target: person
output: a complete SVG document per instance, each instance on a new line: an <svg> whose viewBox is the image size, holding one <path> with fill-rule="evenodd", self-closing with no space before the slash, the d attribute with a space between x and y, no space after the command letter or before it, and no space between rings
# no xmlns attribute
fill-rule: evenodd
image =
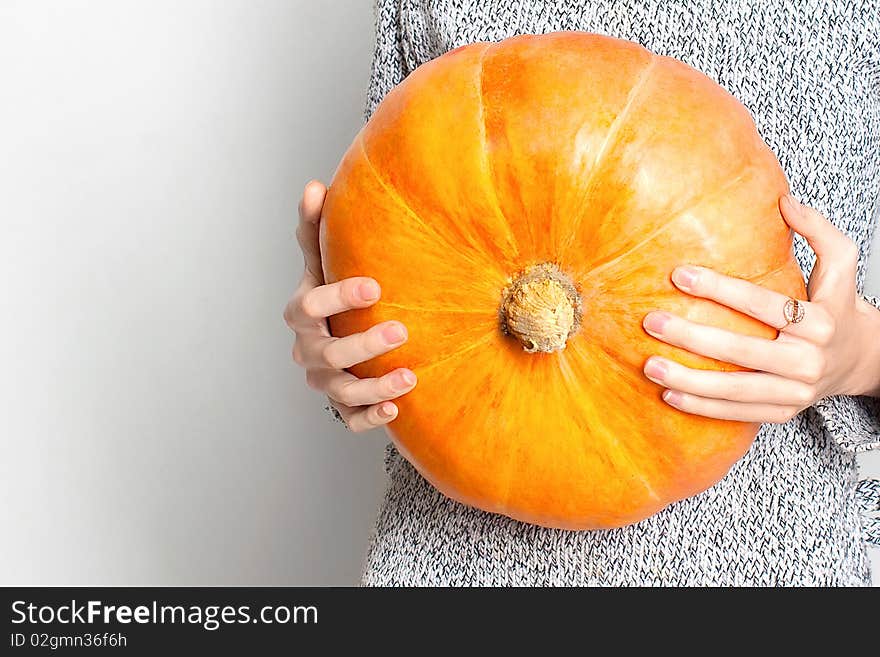
<svg viewBox="0 0 880 657"><path fill-rule="evenodd" d="M793 310L782 295L704 268L681 267L671 275L679 290L744 311L781 330L776 340L761 340L702 327L658 309L644 317L645 329L657 339L753 369L738 374L698 371L669 360L648 359L644 375L665 387L664 400L681 411L712 417L765 423L747 455L715 486L634 525L612 530L572 532L535 526L461 505L436 492L389 444L385 466L390 479L366 559L364 585L863 585L871 583L865 539L880 540L880 521L864 513L880 508L880 482L857 479L856 452L880 447L880 316L877 299L861 297L880 190L880 3L876 0L724 1L708 4L690 0L488 1L467 4L452 0L378 0L376 44L367 111L368 117L386 93L417 66L460 45L522 34L578 29L636 41L655 53L675 57L706 73L740 99L754 116L759 132L778 157L796 197L780 198L780 212L795 233L796 260L809 276L808 301ZM327 316L376 303L382 283L366 276L324 285L317 235L325 187L314 181L306 185L300 205L298 236L306 260L303 279L284 312L296 336L293 357L306 371L307 384L327 394L336 412L354 432L387 425L398 415L394 399L418 386L415 373L403 367L375 379L358 380L344 369L405 343L407 327L393 320L338 340L328 333Z"/></svg>

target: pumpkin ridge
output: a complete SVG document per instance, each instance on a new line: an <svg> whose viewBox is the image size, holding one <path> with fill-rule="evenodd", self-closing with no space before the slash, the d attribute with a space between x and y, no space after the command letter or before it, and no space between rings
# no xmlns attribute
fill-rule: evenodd
<svg viewBox="0 0 880 657"><path fill-rule="evenodd" d="M613 149L616 140L628 115L635 106L651 75L660 60L655 54L649 52L651 56L629 93L625 103L614 119L595 157L593 165L583 186L583 201L579 206L585 208L589 208L588 200L594 190L596 177L601 170L603 161ZM569 232L560 248L561 253L571 249L579 228L588 211L584 210L572 222ZM589 118L584 121L584 126L590 125Z"/></svg>
<svg viewBox="0 0 880 657"><path fill-rule="evenodd" d="M633 456L630 449L618 438L609 432L604 432L603 436L610 436L610 440L617 448L617 452L623 459L631 471L635 473L638 480L643 485L650 496L657 502L664 506L670 502L665 497L660 495L649 481L648 475L643 471L638 462ZM572 349L568 354L560 352L560 361L564 362L569 373L562 372L570 387L575 387L581 394L578 398L590 399L590 397L584 394L585 390L579 377L574 373L574 369L569 361L569 357L574 353L572 360L591 360L589 353L585 353L577 349ZM589 436L583 436L576 442L580 447L585 457L588 449L585 440ZM581 410L575 400L576 396L571 394L570 401L575 409ZM583 413L585 417L590 414Z"/></svg>
<svg viewBox="0 0 880 657"><path fill-rule="evenodd" d="M383 301L381 302L385 307L394 308L407 311L421 313L427 313L431 314L436 313L467 314L487 315L494 314L493 312L485 309L453 308L431 307L425 307L411 306L394 302Z"/></svg>
<svg viewBox="0 0 880 657"><path fill-rule="evenodd" d="M485 259L481 262L473 260L461 246L454 244L421 218L397 190L383 178L367 152L362 131L357 138L363 157L369 168L382 188L417 224L421 226L441 243L448 248L451 254L457 254L474 267L480 269L487 268L486 264L500 272L500 267L490 255L477 249L473 250Z"/></svg>
<svg viewBox="0 0 880 657"><path fill-rule="evenodd" d="M494 334L494 331L488 333L483 337L457 350L445 355L439 360L427 362L427 364L418 367L419 372L423 373L432 369L437 366L459 357L465 353L484 345L490 341Z"/></svg>
<svg viewBox="0 0 880 657"><path fill-rule="evenodd" d="M625 374L614 370L612 366L619 363L619 357L608 349L605 345L596 343L589 343L589 347L596 347L598 352L591 351L584 345L575 346L569 353L573 353L576 366L580 366L580 370L589 369L587 365L597 367L597 361L606 361L609 366L602 368L603 374L613 376L617 381L619 385L626 386L628 382ZM625 458L647 490L659 505L657 509L663 508L677 498L668 491L662 495L651 482L651 478L644 470L638 456L639 452L617 437L608 433L615 444L620 448L620 452L625 454ZM684 462L684 455L679 449L675 441L665 444L663 449L654 449L652 453L654 460L668 470L676 470L676 464ZM643 440L640 447L651 448L654 444L649 440ZM579 380L577 384L583 392L583 384ZM637 376L642 376L640 371Z"/></svg>
<svg viewBox="0 0 880 657"><path fill-rule="evenodd" d="M657 237L674 225L676 221L687 215L688 212L701 203L726 194L746 179L748 174L753 168L751 164L745 164L737 174L728 180L725 184L709 193L697 194L689 198L671 212L664 223L656 228L641 240L623 251L611 255L604 260L597 263L590 263L590 269L582 274L585 279L594 278L607 269L611 268L616 264L636 254L641 249L648 245Z"/></svg>
<svg viewBox="0 0 880 657"><path fill-rule="evenodd" d="M781 272L792 264L787 262L780 265L759 275L753 277L742 279L756 284L757 284Z"/></svg>
<svg viewBox="0 0 880 657"><path fill-rule="evenodd" d="M478 103L477 114L478 114L477 123L480 129L481 150L483 154L483 164L485 176L484 185L488 191L487 197L491 198L492 204L507 230L506 241L512 249L510 260L516 260L519 256L519 248L516 238L509 221L502 208L494 181L496 173L493 166L488 145L488 129L485 109L484 70L486 55L496 44L490 42L482 51L478 62L476 83ZM497 236L488 235L489 239L497 239Z"/></svg>
<svg viewBox="0 0 880 657"><path fill-rule="evenodd" d="M575 349L570 349L568 353L561 351L558 354L559 369L562 377L566 384L566 391L571 390L572 382L576 382L574 385L580 389L581 383L577 381L577 376L574 372L571 364L569 361L573 352L577 358L579 352ZM587 463L589 458L588 451L588 447L585 440L576 440L578 447L582 463Z"/></svg>
<svg viewBox="0 0 880 657"><path fill-rule="evenodd" d="M516 493L517 483L522 489L522 471L527 464L529 450L527 446L521 451L525 452L525 458L518 449L508 449L503 467L499 466L499 471L505 472L503 502L495 507L492 511L500 513L507 513L511 506L510 502ZM581 471L588 471L589 454L587 445L582 441L575 441L577 445L577 450L569 455L572 460L578 459ZM528 375L532 377L534 368L539 361L529 357L530 369ZM548 440L546 435L528 436L526 440L532 440L536 438L543 441ZM552 355L546 355L545 358L554 358L562 356L564 352L557 352ZM562 372L564 360L556 360L561 365L558 369ZM572 409L579 410L576 405L572 404ZM554 435L550 438L558 440L558 435ZM564 381L565 377L563 372L560 378ZM568 390L566 386L562 386L564 390ZM568 445L573 441L568 440Z"/></svg>

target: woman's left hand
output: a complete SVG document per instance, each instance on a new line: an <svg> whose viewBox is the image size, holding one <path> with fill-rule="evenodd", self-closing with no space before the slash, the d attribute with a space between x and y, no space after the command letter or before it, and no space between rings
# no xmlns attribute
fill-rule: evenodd
<svg viewBox="0 0 880 657"><path fill-rule="evenodd" d="M709 417L750 422L786 422L802 410L825 396L840 394L880 396L880 312L856 294L858 250L854 243L818 212L785 195L780 202L782 216L792 229L803 236L818 256L808 284L809 302L798 302L804 313L802 321L787 324L783 312L788 297L743 280L727 277L704 267L680 266L672 274L673 283L684 293L712 300L749 315L781 331L775 340L747 336L695 323L665 312L653 311L644 318L644 329L653 337L695 353L744 367L753 371L725 372L698 370L653 355L644 366L645 376L666 388L662 399L679 410Z"/></svg>

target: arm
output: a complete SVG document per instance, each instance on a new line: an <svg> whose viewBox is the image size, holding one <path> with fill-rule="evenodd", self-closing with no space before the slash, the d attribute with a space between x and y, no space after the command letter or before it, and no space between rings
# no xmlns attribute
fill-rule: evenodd
<svg viewBox="0 0 880 657"><path fill-rule="evenodd" d="M822 419L825 427L828 432L840 446L849 451L860 452L880 448L880 392L876 388L873 392L869 390L867 394L862 396L842 395L828 397L818 401L814 406ZM880 334L875 324L864 363L877 363L876 357L869 355L877 350ZM867 314L877 319L880 306L880 297L866 297L864 309ZM876 371L873 367L869 366L866 371Z"/></svg>

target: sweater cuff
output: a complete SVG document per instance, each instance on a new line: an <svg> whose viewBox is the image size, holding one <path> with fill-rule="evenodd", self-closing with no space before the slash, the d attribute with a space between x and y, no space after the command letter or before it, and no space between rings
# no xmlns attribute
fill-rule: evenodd
<svg viewBox="0 0 880 657"><path fill-rule="evenodd" d="M816 402L814 406L823 422L825 429L842 449L852 452L861 452L880 448L880 398L861 396L838 395L825 398ZM880 298L868 296L865 300L880 309Z"/></svg>

